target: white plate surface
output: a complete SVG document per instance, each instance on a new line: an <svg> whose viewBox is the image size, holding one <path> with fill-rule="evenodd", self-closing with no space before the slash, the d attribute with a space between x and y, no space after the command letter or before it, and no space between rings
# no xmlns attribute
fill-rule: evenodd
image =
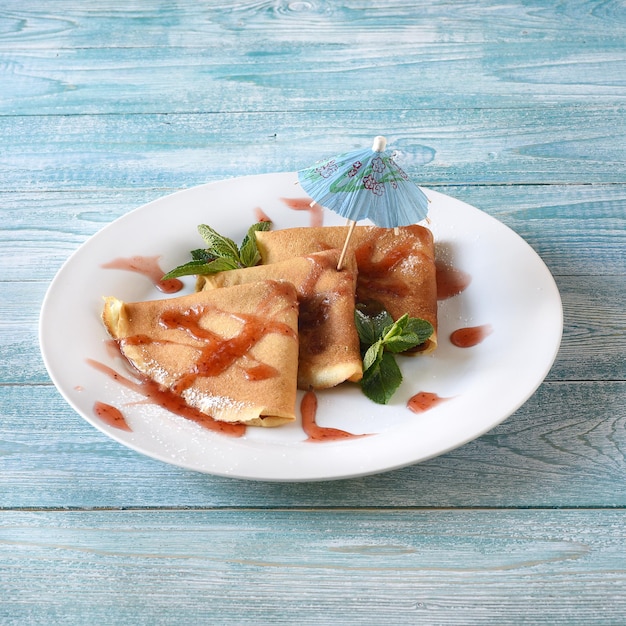
<svg viewBox="0 0 626 626"><path fill-rule="evenodd" d="M273 481L302 481L346 478L389 470L432 458L479 437L512 414L534 393L549 371L559 347L562 330L562 308L558 290L548 269L533 249L508 227L481 211L449 196L425 189L431 201L429 218L439 251L453 265L471 276L471 283L461 294L439 303L439 347L433 355L399 360L405 379L389 405L379 406L366 399L355 385L345 385L331 391L318 392L318 424L374 436L326 443L308 443L299 422L275 429L248 428L242 439L220 435L149 404L87 363L91 358L124 372L122 363L106 347L107 337L100 320L103 295L113 295L128 302L165 297L142 275L122 270L105 269L101 266L119 257L159 256L161 267L167 270L189 260L189 250L204 247L196 226L203 222L240 242L260 207L273 221L275 229L310 225L311 213L290 209L282 198L302 198L295 173L280 173L232 179L204 185L163 197L126 214L93 236L68 259L49 287L40 317L40 339L43 357L53 382L72 407L88 422L118 442L148 456L192 470L231 477ZM489 324L494 331L479 344L466 349L453 346L448 337L456 328ZM94 402L104 402L122 409L133 432L108 426L93 414ZM406 407L408 399L419 391L433 392L448 400L423 413L414 413ZM345 224L344 219L325 211L324 225ZM185 293L193 291L194 278L185 278Z"/></svg>

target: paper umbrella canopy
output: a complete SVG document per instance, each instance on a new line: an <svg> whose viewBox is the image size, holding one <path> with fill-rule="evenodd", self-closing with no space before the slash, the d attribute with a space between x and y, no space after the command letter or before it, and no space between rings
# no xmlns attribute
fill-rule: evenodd
<svg viewBox="0 0 626 626"><path fill-rule="evenodd" d="M392 153L386 150L386 138L378 136L374 141L372 148L344 153L324 160L298 172L298 177L301 187L314 201L351 221L368 219L378 226L389 228L413 224L427 218L428 199L422 190L415 184L395 161Z"/></svg>
<svg viewBox="0 0 626 626"><path fill-rule="evenodd" d="M379 227L392 228L414 224L426 218L428 210L428 198L395 161L391 152L387 151L385 137L377 136L371 149L352 151L329 158L298 172L298 180L303 190L317 203L346 218L349 222L349 229L337 269L341 269L345 253L356 222L367 218Z"/></svg>

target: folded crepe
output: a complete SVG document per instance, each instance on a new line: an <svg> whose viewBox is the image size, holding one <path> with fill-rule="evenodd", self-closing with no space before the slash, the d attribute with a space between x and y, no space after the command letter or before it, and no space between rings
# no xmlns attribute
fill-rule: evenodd
<svg viewBox="0 0 626 626"><path fill-rule="evenodd" d="M299 305L299 347L298 386L302 389L317 389L333 387L347 380L356 381L362 379L362 362L360 352L359 339L354 320L356 276L356 264L353 255L347 257L341 272L336 269L341 250L333 249L291 259L273 264L226 271L211 275L198 277L196 288L206 290L256 282L265 279L283 279L293 283L297 290Z"/></svg>
<svg viewBox="0 0 626 626"><path fill-rule="evenodd" d="M356 226L347 250L355 255L358 270L357 287L357 301L364 304L381 303L395 320L406 313L413 317L425 319L433 325L433 335L423 344L411 352L428 353L433 351L437 344L437 295L434 242L431 231L419 225L413 225L392 229L371 226ZM263 264L271 264L295 257L343 246L347 231L345 227L305 227L255 233Z"/></svg>
<svg viewBox="0 0 626 626"><path fill-rule="evenodd" d="M288 281L267 281L202 292L170 299L129 303L110 297L106 297L102 318L110 335L118 341L121 352L140 373L183 398L187 404L220 421L268 427L294 421L297 389L298 342L297 331L298 307L296 290Z"/></svg>

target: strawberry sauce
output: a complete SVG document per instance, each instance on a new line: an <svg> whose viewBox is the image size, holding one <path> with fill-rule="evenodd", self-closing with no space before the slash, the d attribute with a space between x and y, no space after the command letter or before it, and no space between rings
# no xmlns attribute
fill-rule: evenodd
<svg viewBox="0 0 626 626"><path fill-rule="evenodd" d="M433 408L448 400L448 398L439 397L436 393L421 391L411 397L407 403L407 407L414 413L421 413Z"/></svg>
<svg viewBox="0 0 626 626"><path fill-rule="evenodd" d="M313 201L309 198L302 198L292 199L283 197L281 199L284 204L291 209L297 211L309 211L310 215L310 227L319 227L323 225L323 210L321 206Z"/></svg>
<svg viewBox="0 0 626 626"><path fill-rule="evenodd" d="M369 434L356 435L340 429L317 426L316 417L318 403L316 395L312 390L305 393L301 403L302 426L308 437L307 441L317 443L358 438L370 436Z"/></svg>
<svg viewBox="0 0 626 626"><path fill-rule="evenodd" d="M492 326L488 324L478 326L461 328L451 333L450 338L451 343L456 346L462 348L467 348L475 346L482 342L485 338L493 332Z"/></svg>
<svg viewBox="0 0 626 626"><path fill-rule="evenodd" d="M180 416L190 420L209 430L235 437L242 437L246 431L246 425L222 422L218 421L194 408L187 405L181 397L170 391L161 387L156 383L137 373L135 381L125 377L106 365L91 359L87 359L88 364L124 386L143 395L152 403ZM110 412L104 411L100 413L96 412L97 416L109 424Z"/></svg>
<svg viewBox="0 0 626 626"><path fill-rule="evenodd" d="M161 268L158 261L161 256L154 256L150 257L142 256L135 256L127 258L117 258L110 262L100 265L105 269L118 269L138 273L148 278L158 290L164 293L171 294L179 292L183 287L183 282L175 278L166 280L162 280L165 273Z"/></svg>
<svg viewBox="0 0 626 626"><path fill-rule="evenodd" d="M101 402L95 402L93 409L95 415L105 423L120 430L133 431L128 424L124 415L119 409L111 405Z"/></svg>
<svg viewBox="0 0 626 626"><path fill-rule="evenodd" d="M468 287L471 281L471 276L465 272L440 261L436 261L437 300L445 300L461 293Z"/></svg>

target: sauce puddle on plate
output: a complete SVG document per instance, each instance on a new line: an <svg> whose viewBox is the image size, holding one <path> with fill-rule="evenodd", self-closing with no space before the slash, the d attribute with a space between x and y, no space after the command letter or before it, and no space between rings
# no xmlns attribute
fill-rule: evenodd
<svg viewBox="0 0 626 626"><path fill-rule="evenodd" d="M265 213L261 207L255 207L254 212L255 218L257 222L272 222L271 218Z"/></svg>
<svg viewBox="0 0 626 626"><path fill-rule="evenodd" d="M313 391L307 391L302 399L301 404L302 427L308 436L307 441L316 443L333 441L359 438L371 436L370 434L363 434L359 435L350 433L346 431L338 429L318 426L316 422L317 406L317 397Z"/></svg>
<svg viewBox="0 0 626 626"><path fill-rule="evenodd" d="M437 300L446 300L463 292L469 285L472 279L470 275L463 271L441 261L436 261Z"/></svg>
<svg viewBox="0 0 626 626"><path fill-rule="evenodd" d="M284 197L280 199L286 206L295 211L309 211L310 215L310 227L321 227L323 224L323 210L321 206L313 201L309 198L301 198L293 199Z"/></svg>
<svg viewBox="0 0 626 626"><path fill-rule="evenodd" d="M92 359L87 359L88 364L122 385L139 393L145 397L148 402L161 407L179 416L194 422L207 429L234 437L242 437L245 433L247 428L244 424L220 422L192 407L186 404L182 398L166 389L162 389L157 383L142 377L136 382L125 377L106 365ZM95 414L105 421L110 417L105 410L101 415Z"/></svg>
<svg viewBox="0 0 626 626"><path fill-rule="evenodd" d="M128 424L124 415L119 409L109 404L108 404L99 401L94 403L93 411L96 416L106 424L121 430L132 432L132 428Z"/></svg>
<svg viewBox="0 0 626 626"><path fill-rule="evenodd" d="M118 258L100 266L105 269L118 269L138 273L148 278L159 291L168 294L172 294L181 291L184 285L181 281L175 278L166 280L161 280L165 273L161 268L158 261L160 256L147 257L143 256L135 256L127 258Z"/></svg>
<svg viewBox="0 0 626 626"><path fill-rule="evenodd" d="M451 343L456 346L462 348L469 348L479 344L489 335L493 332L492 326L488 324L478 326L462 328L458 329L451 333L450 338Z"/></svg>
<svg viewBox="0 0 626 626"><path fill-rule="evenodd" d="M441 397L434 393L421 391L411 397L407 402L407 406L413 413L421 413L433 408L449 400L449 398Z"/></svg>

